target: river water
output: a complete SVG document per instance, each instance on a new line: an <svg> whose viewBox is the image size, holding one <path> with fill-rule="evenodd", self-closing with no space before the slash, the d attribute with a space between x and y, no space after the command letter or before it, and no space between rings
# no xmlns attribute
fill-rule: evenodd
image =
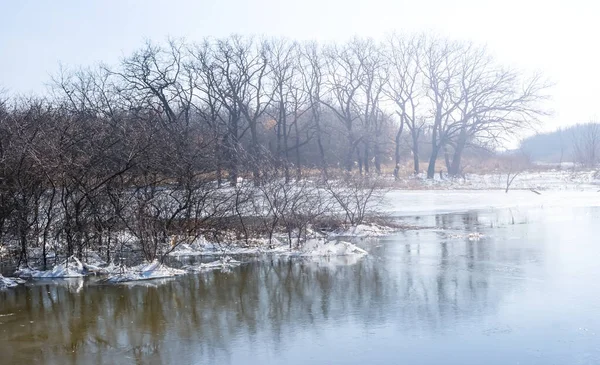
<svg viewBox="0 0 600 365"><path fill-rule="evenodd" d="M0 292L0 364L462 364L562 364L600 364L600 208L580 206L537 206L524 209L479 209L463 212L405 215L406 222L422 227L383 238L359 241L359 245L371 252L368 257L310 260L295 258L247 258L245 264L228 272L219 271L188 275L172 280L131 285L100 285L90 278L85 281L40 281L12 290ZM476 232L485 235L478 240L467 234Z"/></svg>

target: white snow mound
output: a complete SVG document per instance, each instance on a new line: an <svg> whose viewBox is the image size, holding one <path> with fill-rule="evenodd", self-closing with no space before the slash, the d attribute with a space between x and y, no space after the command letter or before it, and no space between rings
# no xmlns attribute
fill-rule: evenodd
<svg viewBox="0 0 600 365"><path fill-rule="evenodd" d="M88 272L88 270L84 264L74 256L72 256L67 259L50 270L45 270L45 271L33 269L26 267L19 268L14 274L19 277L38 278L76 278L85 276Z"/></svg>
<svg viewBox="0 0 600 365"><path fill-rule="evenodd" d="M190 271L204 271L220 269L225 270L233 268L241 265L241 262L232 258L229 256L224 256L218 260L207 263L201 263L198 265L187 265L182 268Z"/></svg>
<svg viewBox="0 0 600 365"><path fill-rule="evenodd" d="M130 268L122 268L123 272L116 274L110 275L103 281L109 283L118 283L134 281L168 278L185 274L186 271L168 267L162 264L157 260L150 263L146 263Z"/></svg>
<svg viewBox="0 0 600 365"><path fill-rule="evenodd" d="M382 226L374 224L359 224L348 229L334 232L329 236L350 237L378 237L388 235L393 233L394 229L389 227Z"/></svg>
<svg viewBox="0 0 600 365"><path fill-rule="evenodd" d="M276 254L289 252L288 245L283 243L274 236L271 243L267 238L254 239L250 240L250 244L247 246L243 243L234 243L228 244L211 242L200 236L199 239L189 244L183 243L177 246L173 251L169 253L169 256L181 257L190 256L206 256L211 255L215 256L228 255L237 255L246 254L250 255L265 254Z"/></svg>
<svg viewBox="0 0 600 365"><path fill-rule="evenodd" d="M0 290L8 288L12 288L24 283L25 281L19 278L15 278L5 277L4 276L0 274Z"/></svg>
<svg viewBox="0 0 600 365"><path fill-rule="evenodd" d="M367 255L368 252L349 242L343 241L327 241L316 239L310 239L303 244L300 254L300 256L332 256Z"/></svg>

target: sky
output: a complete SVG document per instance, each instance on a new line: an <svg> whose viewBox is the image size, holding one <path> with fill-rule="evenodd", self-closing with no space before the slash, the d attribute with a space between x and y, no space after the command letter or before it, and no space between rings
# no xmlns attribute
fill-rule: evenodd
<svg viewBox="0 0 600 365"><path fill-rule="evenodd" d="M233 33L285 37L301 40L343 41L356 35L380 39L392 32L424 32L485 45L502 63L531 72L540 72L554 84L549 105L554 114L545 120L540 130L552 130L562 126L589 121L599 115L600 85L600 2L587 0L554 1L548 0L411 0L306 0L293 2L281 0L171 0L167 1L149 0L1 0L0 8L0 87L14 94L42 94L61 65L68 67L92 66L101 62L114 64L141 46L145 40L160 42L170 37L196 41L208 37L223 37Z"/></svg>

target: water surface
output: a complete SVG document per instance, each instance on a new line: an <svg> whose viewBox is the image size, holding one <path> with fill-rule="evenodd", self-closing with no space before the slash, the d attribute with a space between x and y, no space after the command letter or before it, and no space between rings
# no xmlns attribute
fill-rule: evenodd
<svg viewBox="0 0 600 365"><path fill-rule="evenodd" d="M468 212L406 217L406 221L426 228L359 243L371 253L370 257L314 260L267 258L250 260L230 272L213 272L189 275L172 280L136 285L106 286L87 280L35 282L14 290L0 292L0 364L374 364L599 364L600 356L600 209L592 207L531 207L527 209L472 210ZM481 232L486 236L479 240L468 240L468 232Z"/></svg>

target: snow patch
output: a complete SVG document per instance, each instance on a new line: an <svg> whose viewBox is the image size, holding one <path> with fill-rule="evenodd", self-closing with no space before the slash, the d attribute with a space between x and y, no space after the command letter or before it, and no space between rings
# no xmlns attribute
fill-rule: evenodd
<svg viewBox="0 0 600 365"><path fill-rule="evenodd" d="M209 241L201 237L194 242L187 244L179 244L173 251L169 253L169 256L180 257L191 256L212 255L216 256L225 255L245 255L274 254L289 252L289 245L283 243L275 237L271 242L266 238L252 239L247 242L235 242L227 244L223 243L217 243Z"/></svg>
<svg viewBox="0 0 600 365"><path fill-rule="evenodd" d="M0 290L8 288L12 288L24 283L26 282L23 279L17 278L4 277L4 276L0 274Z"/></svg>
<svg viewBox="0 0 600 365"><path fill-rule="evenodd" d="M356 255L360 256L369 254L368 252L349 242L343 241L327 241L319 239L311 239L304 243L299 253L300 256L326 257L329 256L345 256Z"/></svg>
<svg viewBox="0 0 600 365"><path fill-rule="evenodd" d="M232 258L229 256L224 256L218 260L207 263L201 263L198 265L187 265L183 267L183 269L196 272L201 271L218 270L216 269L227 270L241 265L241 262Z"/></svg>
<svg viewBox="0 0 600 365"><path fill-rule="evenodd" d="M0 244L0 258L7 257L8 257L10 252L9 251L8 247L6 245Z"/></svg>
<svg viewBox="0 0 600 365"><path fill-rule="evenodd" d="M185 274L186 271L168 267L162 264L157 259L152 262L143 264L129 268L123 268L121 273L109 275L103 282L110 283L120 283L134 281L169 278Z"/></svg>
<svg viewBox="0 0 600 365"><path fill-rule="evenodd" d="M374 237L386 236L394 232L394 229L390 227L387 227L374 224L360 224L345 230L336 231L330 234L330 236L335 237Z"/></svg>
<svg viewBox="0 0 600 365"><path fill-rule="evenodd" d="M15 273L16 276L24 278L76 278L85 276L88 272L88 270L82 262L74 256L72 256L67 259L50 270L43 271L29 268L30 267L20 267Z"/></svg>
<svg viewBox="0 0 600 365"><path fill-rule="evenodd" d="M290 244L273 237L270 243L267 238L256 239L250 240L249 245L239 246L243 243L234 243L230 245L220 245L202 239L190 244L182 244L169 255L178 257L208 255L223 255L222 259L209 263L186 267L186 269L196 271L205 270L213 267L207 265L223 266L224 263L232 263L230 255L257 255L261 254L307 256L331 256L364 255L368 252L351 243L335 239L335 237L368 237L376 235L385 235L390 233L393 229L374 225L358 225L351 232L347 231L331 234L329 241L323 237L311 238L300 244L293 238L291 246L296 248L290 249Z"/></svg>
<svg viewBox="0 0 600 365"><path fill-rule="evenodd" d="M550 169L552 170L532 171L523 171L518 173L514 181L510 186L510 190L522 189L549 190L581 190L596 191L600 182L599 177L596 170L583 170L579 171ZM498 171L486 174L470 173L462 177L451 178L446 176L442 180L437 173L433 179L427 179L425 173L421 173L416 177L412 176L408 178L401 179L401 183L410 188L458 189L471 189L475 190L492 189L506 189L507 172Z"/></svg>

